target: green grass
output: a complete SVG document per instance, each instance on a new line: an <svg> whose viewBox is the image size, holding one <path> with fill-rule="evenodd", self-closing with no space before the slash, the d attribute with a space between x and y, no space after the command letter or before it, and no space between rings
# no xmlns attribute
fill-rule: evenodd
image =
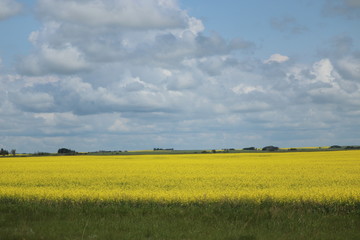
<svg viewBox="0 0 360 240"><path fill-rule="evenodd" d="M0 240L23 239L29 240L50 239L132 239L206 239L243 240L278 239L360 239L360 203L346 204L335 203L321 204L308 202L290 203L280 203L269 200L258 203L250 201L224 202L171 203L147 202L88 202L74 202L70 200L64 200L59 202L43 200L23 200L8 198L0 198Z"/></svg>

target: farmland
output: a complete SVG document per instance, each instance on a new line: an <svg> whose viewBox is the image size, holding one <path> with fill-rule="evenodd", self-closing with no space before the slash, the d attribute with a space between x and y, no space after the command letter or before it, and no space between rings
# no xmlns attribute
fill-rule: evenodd
<svg viewBox="0 0 360 240"><path fill-rule="evenodd" d="M200 239L220 239L221 235L228 239L288 239L290 233L293 239L354 239L360 236L359 224L360 186L360 150L348 151L271 153L186 154L170 155L104 156L61 156L6 158L0 158L0 235L12 239L49 239L65 239L57 236L65 230L69 234L66 239Z"/></svg>

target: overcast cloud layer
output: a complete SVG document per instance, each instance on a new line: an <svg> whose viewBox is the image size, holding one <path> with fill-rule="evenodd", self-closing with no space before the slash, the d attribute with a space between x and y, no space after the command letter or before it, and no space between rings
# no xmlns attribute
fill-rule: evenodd
<svg viewBox="0 0 360 240"><path fill-rule="evenodd" d="M10 67L3 65L0 59L0 147L26 152L45 151L53 152L63 146L79 151L149 149L156 147L183 149L260 147L271 144L286 147L360 144L360 51L352 34L335 34L327 40L327 45L319 46L315 61L302 61L275 48L270 55L262 59L254 55L262 45L240 33L237 38L227 38L215 32L206 32L206 24L198 17L192 16L174 0L81 0L38 0L33 11L41 23L40 28L30 33L28 39L33 47L28 54L17 56ZM341 18L345 21L359 22L360 2L354 0L325 0L318 14L324 18ZM269 20L269 26L280 34L297 35L304 34L313 28L300 23L294 18L283 16L275 16ZM22 11L22 5L13 0L0 0L0 20L4 22Z"/></svg>

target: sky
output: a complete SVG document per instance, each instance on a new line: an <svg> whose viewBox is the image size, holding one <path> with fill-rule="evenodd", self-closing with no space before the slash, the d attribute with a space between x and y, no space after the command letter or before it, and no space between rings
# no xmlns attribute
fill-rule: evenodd
<svg viewBox="0 0 360 240"><path fill-rule="evenodd" d="M159 148L190 149L212 149L274 146L283 147L328 146L333 145L360 145L360 0L242 0L76 0L0 0L0 147L19 152L56 152L59 148L66 147L80 152L104 150L135 150Z"/></svg>

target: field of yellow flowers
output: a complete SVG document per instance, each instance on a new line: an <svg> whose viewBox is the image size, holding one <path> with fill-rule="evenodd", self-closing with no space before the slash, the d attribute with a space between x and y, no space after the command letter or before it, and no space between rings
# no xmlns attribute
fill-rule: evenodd
<svg viewBox="0 0 360 240"><path fill-rule="evenodd" d="M322 152L262 153L210 154L157 155L120 156L59 156L4 158L0 158L0 197L13 197L23 199L48 199L55 200L68 199L77 201L86 200L145 200L165 202L182 202L236 200L246 199L261 201L265 199L271 199L282 202L306 201L325 202L352 202L360 199L360 151L325 151Z"/></svg>

